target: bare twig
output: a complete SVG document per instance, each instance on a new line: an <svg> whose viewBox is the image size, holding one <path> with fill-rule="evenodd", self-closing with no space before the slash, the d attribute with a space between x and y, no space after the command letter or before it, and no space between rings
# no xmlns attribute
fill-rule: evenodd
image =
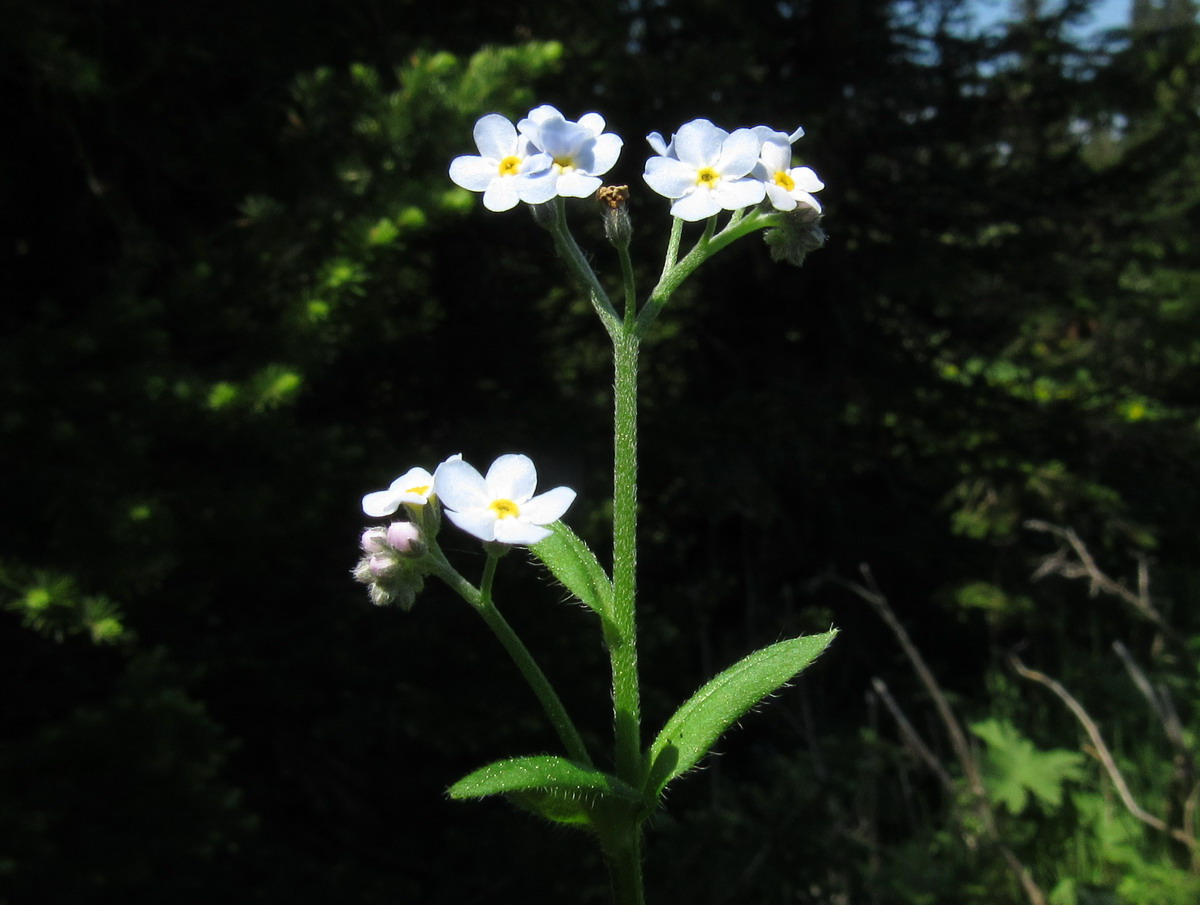
<svg viewBox="0 0 1200 905"><path fill-rule="evenodd" d="M1047 905L1045 896L1028 869L1002 839L984 783L978 761L968 742L964 731L935 677L875 582L868 566L860 565L864 584L852 582L833 576L832 580L855 593L872 607L894 634L933 702L947 733L968 785L975 813L989 840L1017 879L1031 905ZM939 777L946 772L944 767L939 771Z"/></svg>
<svg viewBox="0 0 1200 905"><path fill-rule="evenodd" d="M920 736L900 708L884 681L876 677L871 680L874 691L893 717L906 743L920 759L924 761L937 776L945 789L953 797L955 790L953 779L937 757Z"/></svg>
<svg viewBox="0 0 1200 905"><path fill-rule="evenodd" d="M974 797L986 800L986 791L978 765L970 749L965 732L953 712L943 691L904 627L899 622L887 601L875 582L868 566L864 565L859 566L865 585L838 579L840 583L869 603L893 632L933 702L940 718L948 733L952 747L966 777L970 791Z"/></svg>
<svg viewBox="0 0 1200 905"><path fill-rule="evenodd" d="M1052 691L1070 709L1085 731L1099 759L1127 810L1136 818L1150 827L1167 833L1190 849L1195 848L1196 840L1185 832L1168 826L1165 821L1146 811L1135 801L1123 776L1120 772L1110 751L1104 741L1097 726L1078 701L1059 683L1045 674L1029 668L1015 655L1010 655L1009 660L1012 667L1019 675L1043 685Z"/></svg>
<svg viewBox="0 0 1200 905"><path fill-rule="evenodd" d="M1152 686L1149 679L1123 643L1118 640L1113 642L1112 647L1122 661L1135 686L1147 701L1162 724L1165 732L1172 745L1178 750L1187 750L1180 721L1166 693L1165 687L1158 691Z"/></svg>
<svg viewBox="0 0 1200 905"><path fill-rule="evenodd" d="M1069 579L1088 579L1089 595L1095 597L1102 593L1114 596L1128 604L1157 627L1183 651L1188 650L1185 642L1169 624L1155 605L1149 591L1148 567L1144 556L1138 556L1137 591L1133 591L1123 583L1113 579L1101 570L1085 544L1073 529L1055 525L1039 520L1028 520L1024 524L1028 529L1053 535L1066 545L1045 557L1033 574L1033 579L1038 580L1048 575L1057 574Z"/></svg>

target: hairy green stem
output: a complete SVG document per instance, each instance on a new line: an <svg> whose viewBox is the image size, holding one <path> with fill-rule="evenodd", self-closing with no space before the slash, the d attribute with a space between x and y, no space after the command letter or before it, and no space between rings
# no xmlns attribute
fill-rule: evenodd
<svg viewBox="0 0 1200 905"><path fill-rule="evenodd" d="M435 573L478 612L500 641L534 692L555 729L570 758L578 762L591 766L592 760L584 742L554 688L522 641L494 604L491 593L491 586L499 556L489 553L480 589L476 588L455 570L445 559L440 550L432 551Z"/></svg>
<svg viewBox="0 0 1200 905"><path fill-rule="evenodd" d="M619 834L617 838L607 839L604 849L609 869L612 894L614 905L644 905L644 887L642 871L641 840L640 824L630 821L625 832Z"/></svg>
<svg viewBox="0 0 1200 905"><path fill-rule="evenodd" d="M662 275L638 315L636 322L636 331L639 337L644 336L670 297L702 263L735 241L755 231L778 224L779 215L755 211L743 216L734 215L720 232L715 234L716 217L710 219L701 238L682 260L676 260L683 221L676 219Z"/></svg>
<svg viewBox="0 0 1200 905"><path fill-rule="evenodd" d="M621 321L601 283L567 227L564 198L556 198L555 218L549 228L557 249L570 270L581 283L609 335L614 337L620 328Z"/></svg>
<svg viewBox="0 0 1200 905"><path fill-rule="evenodd" d="M614 616L607 640L612 666L617 776L637 788L641 783L640 697L636 637L637 414L637 375L639 340L635 332L623 330L614 339L615 398L614 403L614 484L613 520L614 534L613 559Z"/></svg>

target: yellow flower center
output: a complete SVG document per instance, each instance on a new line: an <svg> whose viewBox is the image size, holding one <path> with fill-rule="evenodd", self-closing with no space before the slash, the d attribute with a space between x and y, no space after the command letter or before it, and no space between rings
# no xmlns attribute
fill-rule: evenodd
<svg viewBox="0 0 1200 905"><path fill-rule="evenodd" d="M427 494L430 489L430 485L421 485L408 488L405 492L417 494L423 496Z"/></svg>
<svg viewBox="0 0 1200 905"><path fill-rule="evenodd" d="M511 176L519 174L521 159L513 154L501 160L499 166L499 174L502 176Z"/></svg>
<svg viewBox="0 0 1200 905"><path fill-rule="evenodd" d="M494 511L499 519L519 516L519 507L515 502L505 499L498 499L493 501L489 504L489 508Z"/></svg>
<svg viewBox="0 0 1200 905"><path fill-rule="evenodd" d="M775 184L783 188L789 192L795 189L795 182L788 172L784 171L775 172L774 179Z"/></svg>
<svg viewBox="0 0 1200 905"><path fill-rule="evenodd" d="M720 173L709 167L704 167L697 171L696 184L701 187L713 189L720 178Z"/></svg>
<svg viewBox="0 0 1200 905"><path fill-rule="evenodd" d="M568 157L555 157L553 163L559 173L568 173L574 171L574 162L572 158Z"/></svg>

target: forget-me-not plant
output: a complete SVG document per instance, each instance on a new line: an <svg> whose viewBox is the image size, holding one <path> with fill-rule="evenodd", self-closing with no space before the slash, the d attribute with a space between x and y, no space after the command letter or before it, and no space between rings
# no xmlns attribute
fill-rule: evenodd
<svg viewBox="0 0 1200 905"><path fill-rule="evenodd" d="M660 806L666 785L697 765L715 742L737 719L808 666L833 641L834 631L782 641L752 653L713 678L677 709L647 745L642 734L637 639L637 372L640 344L674 292L702 263L738 239L764 229L773 258L798 263L824 242L816 193L825 187L810 167L793 165L792 147L804 130L785 133L763 125L728 131L703 118L682 124L668 143L657 131L646 137L654 154L644 164L643 180L651 190L669 200L673 220L660 279L643 298L638 295L630 252L629 187L603 184L601 178L616 166L624 144L596 112L571 121L553 106L539 105L515 124L500 114L483 115L473 130L478 154L458 156L448 167L452 182L481 196L485 208L499 213L526 203L550 235L571 276L586 295L612 342L614 369L614 456L612 570L608 571L563 521L577 494L568 486L537 493L537 472L531 459L520 452L502 455L482 474L456 453L430 470L417 465L361 500L364 515L389 522L368 527L360 538L360 559L353 573L375 604L410 608L430 575L444 582L480 614L520 669L558 735L564 753L509 757L472 772L448 790L455 799L500 795L556 823L584 828L595 835L608 863L615 905L643 905L642 834L645 822ZM593 611L610 660L614 747L610 758L594 758L550 681L497 607L493 584L499 559L514 546L526 547L573 596ZM622 291L613 298L570 233L566 200L594 196L620 263ZM450 563L439 543L444 518L483 544L485 559L477 585ZM705 222L691 249L681 254L685 223Z"/></svg>

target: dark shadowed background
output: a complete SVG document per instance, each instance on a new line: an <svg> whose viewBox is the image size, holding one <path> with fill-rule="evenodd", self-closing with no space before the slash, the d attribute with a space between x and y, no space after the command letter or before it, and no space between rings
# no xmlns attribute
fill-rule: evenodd
<svg viewBox="0 0 1200 905"><path fill-rule="evenodd" d="M764 643L837 625L843 634L815 668L727 738L701 772L679 783L647 840L649 901L922 905L1027 902L1013 858L1054 905L1188 905L1200 899L1195 864L1200 406L1200 35L1194 3L1137 1L1118 28L1099 27L1089 0L1014 3L985 29L968 2L629 0L617 4L46 1L5 3L0 38L0 274L0 904L605 902L608 881L588 839L493 802L450 803L443 790L470 769L501 757L558 750L530 694L488 630L460 600L432 583L411 613L373 608L352 580L364 493L458 451L481 467L503 451L533 456L545 487L568 483L580 493L568 522L601 549L611 480L609 361L605 336L526 210L491 215L445 175L479 115L554 103L571 119L595 109L626 142L610 181L630 183L640 282L653 284L669 228L668 204L641 183L646 135L703 115L724 126L806 127L796 152L823 177L828 244L800 269L773 262L757 237L723 252L675 297L643 354L641 616L647 733L711 674ZM598 745L608 734L607 664L594 625L517 552L500 564L498 599ZM893 631L852 587L864 563L920 651L972 746L965 763ZM1133 801L1162 827L1135 817L1084 726L1054 693L1014 672L1009 654L1063 683L1099 729ZM619 272L591 203L572 204L574 232L607 279ZM475 578L478 544L446 535L447 553ZM994 828L979 825L969 763L982 773ZM892 702L927 747L897 729Z"/></svg>

